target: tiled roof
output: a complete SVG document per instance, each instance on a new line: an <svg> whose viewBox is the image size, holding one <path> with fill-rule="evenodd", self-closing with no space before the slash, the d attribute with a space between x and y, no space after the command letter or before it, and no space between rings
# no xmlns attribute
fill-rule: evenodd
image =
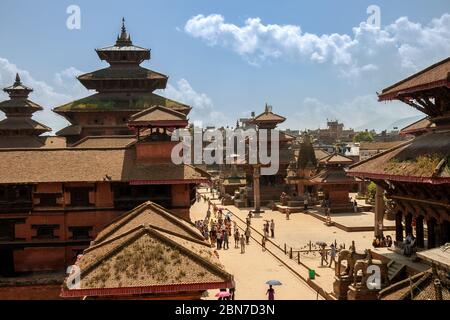
<svg viewBox="0 0 450 320"><path fill-rule="evenodd" d="M331 154L322 149L314 149L315 156L317 160L321 160L322 159L329 156Z"/></svg>
<svg viewBox="0 0 450 320"><path fill-rule="evenodd" d="M432 183L446 183L450 182L450 166L449 162L450 152L450 131L445 132L428 133L417 137L414 140L405 142L392 149L388 150L368 159L355 164L349 168L348 174L356 176L362 176L368 178L387 178L393 180Z"/></svg>
<svg viewBox="0 0 450 320"><path fill-rule="evenodd" d="M80 268L81 274L80 289L69 290L65 286L61 295L74 297L131 294L149 294L185 291L199 291L209 289L218 289L233 285L233 277L226 272L207 244L191 241L152 227L148 225L141 225L135 228L87 249L77 263Z"/></svg>
<svg viewBox="0 0 450 320"><path fill-rule="evenodd" d="M159 105L182 112L187 114L191 108L187 105L175 101L152 93L141 94L129 97L125 95L107 95L99 93L80 99L58 107L53 110L57 113L74 112L86 112L109 111L137 111L144 110L155 105Z"/></svg>
<svg viewBox="0 0 450 320"><path fill-rule="evenodd" d="M48 127L39 123L28 117L10 117L0 121L0 130L30 130L35 131L38 133L50 132L51 128Z"/></svg>
<svg viewBox="0 0 450 320"><path fill-rule="evenodd" d="M360 145L360 150L387 150L397 146L405 142L406 141L392 141L388 142L361 142Z"/></svg>
<svg viewBox="0 0 450 320"><path fill-rule="evenodd" d="M88 73L78 76L78 80L115 79L134 79L138 80L143 79L167 80L169 78L167 76L157 72L138 66L134 66L132 67L121 68L115 67L110 67L102 69Z"/></svg>
<svg viewBox="0 0 450 320"><path fill-rule="evenodd" d="M172 109L162 106L154 106L135 114L130 117L130 122L142 122L163 121L173 121L186 120L186 115L182 113Z"/></svg>
<svg viewBox="0 0 450 320"><path fill-rule="evenodd" d="M0 183L26 183L49 182L89 182L104 181L108 176L111 181L139 181L143 180L147 183L157 182L164 183L182 182L182 180L199 181L205 181L209 179L209 175L205 172L190 165L160 164L135 164L135 150L131 148L108 148L90 149L72 148L70 149L47 149L13 150L6 149L0 150Z"/></svg>
<svg viewBox="0 0 450 320"><path fill-rule="evenodd" d="M323 158L318 162L321 164L327 165L342 164L350 164L354 162L353 159L347 157L336 153Z"/></svg>
<svg viewBox="0 0 450 320"><path fill-rule="evenodd" d="M154 228L177 235L179 237L187 238L191 241L203 241L204 239L194 225L178 217L161 206L155 203L148 201L133 209L121 215L113 221L101 231L93 242L95 244L102 242L122 234L141 225L149 225Z"/></svg>
<svg viewBox="0 0 450 320"><path fill-rule="evenodd" d="M265 122L272 122L281 123L285 121L287 119L270 111L266 111L261 114L257 116L253 119L251 121L252 123Z"/></svg>
<svg viewBox="0 0 450 320"><path fill-rule="evenodd" d="M355 178L347 176L345 171L342 169L324 169L315 176L310 179L310 182L317 184L343 184L354 183L356 182Z"/></svg>
<svg viewBox="0 0 450 320"><path fill-rule="evenodd" d="M444 86L450 87L450 57L449 57L395 84L382 90L381 94L379 94L379 100L386 100L395 99L399 93L408 93Z"/></svg>
<svg viewBox="0 0 450 320"><path fill-rule="evenodd" d="M61 136L75 136L80 134L82 130L82 127L79 125L70 125L56 132L56 135Z"/></svg>
<svg viewBox="0 0 450 320"><path fill-rule="evenodd" d="M117 135L118 136L89 136L82 139L78 141L70 147L81 148L108 148L125 147L136 141L136 137L133 135L125 135L121 136Z"/></svg>
<svg viewBox="0 0 450 320"><path fill-rule="evenodd" d="M415 135L424 133L430 131L431 127L435 127L435 124L431 122L428 118L429 117L426 117L413 123L401 129L400 134L404 135L409 134Z"/></svg>
<svg viewBox="0 0 450 320"><path fill-rule="evenodd" d="M64 138L51 136L42 136L38 137L34 136L0 136L0 148L9 148L7 149L16 148L62 148L66 147L66 142Z"/></svg>
<svg viewBox="0 0 450 320"><path fill-rule="evenodd" d="M43 110L43 107L34 102L27 99L15 99L11 100L6 100L2 102L0 102L0 109L2 109L6 110L12 108L23 108L30 109L32 113L33 112Z"/></svg>

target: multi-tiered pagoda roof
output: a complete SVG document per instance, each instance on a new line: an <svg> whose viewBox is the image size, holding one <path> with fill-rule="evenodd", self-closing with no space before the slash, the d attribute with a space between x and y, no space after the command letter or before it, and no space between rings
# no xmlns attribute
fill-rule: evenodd
<svg viewBox="0 0 450 320"><path fill-rule="evenodd" d="M78 76L78 80L88 89L97 91L96 94L65 104L54 109L55 112L65 117L72 124L57 133L59 135L69 137L72 143L86 136L99 135L113 135L132 134L126 124L131 115L154 106L162 106L186 114L191 110L190 106L168 99L153 93L156 90L166 88L168 76L158 72L144 68L140 64L151 59L151 53L149 49L134 45L123 21L122 22L122 29L114 45L95 50L99 58L109 64L108 68L101 69Z"/></svg>

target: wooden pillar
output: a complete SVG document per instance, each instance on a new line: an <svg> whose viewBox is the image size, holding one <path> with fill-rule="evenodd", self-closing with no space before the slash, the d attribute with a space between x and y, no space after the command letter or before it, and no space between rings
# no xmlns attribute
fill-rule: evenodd
<svg viewBox="0 0 450 320"><path fill-rule="evenodd" d="M381 186L377 185L376 187L375 206L375 212L374 216L375 218L374 225L375 223L374 229L375 237L382 237L383 235L383 221L385 209L385 204L383 196L384 192L384 190Z"/></svg>
<svg viewBox="0 0 450 320"><path fill-rule="evenodd" d="M408 234L412 236L413 234L412 219L412 215L409 211L405 216L405 234L408 235Z"/></svg>
<svg viewBox="0 0 450 320"><path fill-rule="evenodd" d="M442 223L442 230L441 228L442 234L443 244L450 242L450 223L448 220L444 220Z"/></svg>
<svg viewBox="0 0 450 320"><path fill-rule="evenodd" d="M396 241L401 242L403 241L403 231L402 218L403 214L402 211L399 210L396 214Z"/></svg>
<svg viewBox="0 0 450 320"><path fill-rule="evenodd" d="M420 215L416 218L416 236L417 246L421 248L425 247L424 246L424 228L423 224L424 216Z"/></svg>
<svg viewBox="0 0 450 320"><path fill-rule="evenodd" d="M435 247L436 245L435 230L436 220L433 218L429 218L427 221L427 240L428 240L427 244L427 248L430 249Z"/></svg>
<svg viewBox="0 0 450 320"><path fill-rule="evenodd" d="M253 210L257 213L260 212L260 167L256 165L255 167L254 165L253 181L254 201L254 205L255 209Z"/></svg>

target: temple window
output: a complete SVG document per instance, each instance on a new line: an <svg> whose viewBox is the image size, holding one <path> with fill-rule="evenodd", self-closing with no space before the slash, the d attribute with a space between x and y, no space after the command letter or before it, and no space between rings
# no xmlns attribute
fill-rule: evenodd
<svg viewBox="0 0 450 320"><path fill-rule="evenodd" d="M69 227L69 231L73 234L72 235L71 239L76 240L81 240L90 239L92 238L90 234L93 228L92 226L77 226L75 227Z"/></svg>
<svg viewBox="0 0 450 320"><path fill-rule="evenodd" d="M59 229L59 225L32 225L32 229L36 229L36 236L31 237L34 239L55 239L59 238L54 234L55 229Z"/></svg>
<svg viewBox="0 0 450 320"><path fill-rule="evenodd" d="M38 195L39 200L40 198L39 205L39 206L48 207L52 207L59 206L59 204L57 202L57 200L61 195L57 193L49 193L47 194L42 194Z"/></svg>
<svg viewBox="0 0 450 320"><path fill-rule="evenodd" d="M86 207L91 206L89 199L89 192L92 188L86 188L80 187L78 188L73 188L69 189L70 195L70 205L68 206L75 207Z"/></svg>

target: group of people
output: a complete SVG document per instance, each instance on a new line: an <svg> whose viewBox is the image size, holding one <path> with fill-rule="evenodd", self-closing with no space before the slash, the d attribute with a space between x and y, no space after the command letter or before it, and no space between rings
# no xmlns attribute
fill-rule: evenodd
<svg viewBox="0 0 450 320"><path fill-rule="evenodd" d="M390 235L384 237L384 235L382 236L375 237L372 243L372 245L374 248L383 247L391 247L393 243L393 241Z"/></svg>
<svg viewBox="0 0 450 320"><path fill-rule="evenodd" d="M335 243L331 243L330 245L330 249L328 251L326 248L326 243L322 243L321 245L320 243L320 250L321 262L321 266L327 265L328 267L332 268L332 264L334 263L334 268L336 265L336 261L337 249ZM328 254L330 257L329 263L328 260Z"/></svg>

